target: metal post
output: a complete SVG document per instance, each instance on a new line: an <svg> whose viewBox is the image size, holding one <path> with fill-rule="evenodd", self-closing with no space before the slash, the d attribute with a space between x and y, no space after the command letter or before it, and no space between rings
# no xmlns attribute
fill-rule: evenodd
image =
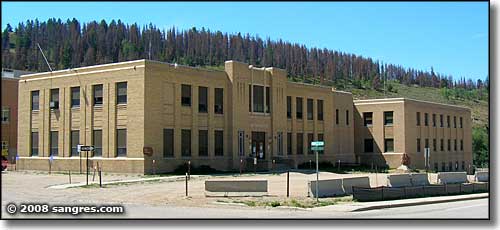
<svg viewBox="0 0 500 230"><path fill-rule="evenodd" d="M156 173L156 169L155 160L152 160L153 172L154 176Z"/></svg>
<svg viewBox="0 0 500 230"><path fill-rule="evenodd" d="M190 179L191 169L191 161L188 161L188 179Z"/></svg>
<svg viewBox="0 0 500 230"><path fill-rule="evenodd" d="M49 161L49 176L51 173L51 164L52 164L50 160Z"/></svg>
<svg viewBox="0 0 500 230"><path fill-rule="evenodd" d="M88 151L86 151L86 185L88 185L89 179L89 162L88 155Z"/></svg>
<svg viewBox="0 0 500 230"><path fill-rule="evenodd" d="M188 173L186 173L185 180L185 188L186 198L188 195Z"/></svg>
<svg viewBox="0 0 500 230"><path fill-rule="evenodd" d="M102 168L98 166L99 174L99 184L102 189Z"/></svg>
<svg viewBox="0 0 500 230"><path fill-rule="evenodd" d="M318 155L318 151L315 151L316 159L316 178L317 176L316 181L316 195L317 201L319 204L319 164L318 160L319 156Z"/></svg>
<svg viewBox="0 0 500 230"><path fill-rule="evenodd" d="M240 170L240 176L242 173L242 159L240 159L240 165L239 170L240 168L239 172Z"/></svg>
<svg viewBox="0 0 500 230"><path fill-rule="evenodd" d="M340 166L341 162L342 161L338 160L338 170L340 173L341 168L341 164Z"/></svg>
<svg viewBox="0 0 500 230"><path fill-rule="evenodd" d="M79 173L82 174L82 159L81 152L79 152L79 164L80 162L79 169Z"/></svg>
<svg viewBox="0 0 500 230"><path fill-rule="evenodd" d="M69 170L69 184L71 184L72 183L71 178L71 170Z"/></svg>
<svg viewBox="0 0 500 230"><path fill-rule="evenodd" d="M287 197L289 197L289 169L287 172Z"/></svg>

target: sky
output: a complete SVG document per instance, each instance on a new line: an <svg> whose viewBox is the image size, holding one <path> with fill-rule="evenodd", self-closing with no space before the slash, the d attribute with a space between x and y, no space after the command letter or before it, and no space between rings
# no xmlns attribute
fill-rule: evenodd
<svg viewBox="0 0 500 230"><path fill-rule="evenodd" d="M263 38L279 39L305 45L309 47L325 48L360 55L384 62L422 70L429 70L432 66L435 72L452 75L456 79L463 77L475 79L485 79L488 74L488 2L326 2L190 2L186 3L176 2L2 2L2 31L9 22L15 28L17 24L30 19L44 21L50 18L59 18L63 20L75 18L81 22L121 19L125 23L143 25L151 23L160 28L169 28L173 26L182 29L206 27L212 31L217 30L224 32L257 35Z"/></svg>

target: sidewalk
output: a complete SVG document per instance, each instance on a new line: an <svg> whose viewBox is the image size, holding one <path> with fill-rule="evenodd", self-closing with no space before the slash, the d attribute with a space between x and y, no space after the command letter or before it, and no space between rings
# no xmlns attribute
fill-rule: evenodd
<svg viewBox="0 0 500 230"><path fill-rule="evenodd" d="M419 198L396 200L387 201L365 202L360 202L341 204L322 207L314 208L315 210L322 211L329 211L352 212L357 212L370 210L390 208L409 206L424 205L429 204L449 202L477 199L485 198L489 198L489 193L476 193L478 194L457 195L449 196L431 197Z"/></svg>

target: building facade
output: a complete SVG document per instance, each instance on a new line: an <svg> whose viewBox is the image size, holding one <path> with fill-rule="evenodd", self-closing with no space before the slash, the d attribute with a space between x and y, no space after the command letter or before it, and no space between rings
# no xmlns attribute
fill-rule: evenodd
<svg viewBox="0 0 500 230"><path fill-rule="evenodd" d="M147 173L172 171L188 162L195 166L207 165L218 170L259 169L270 169L280 167L294 167L316 159L310 148L310 141L325 140L325 148L320 157L320 161L355 163L354 138L354 107L351 94L334 90L328 87L288 82L285 70L274 68L256 68L240 62L226 61L224 71L211 70L145 60L139 60L22 76L19 86L19 141L20 169L48 170L49 166L54 170L83 170L86 166L86 152L78 153L77 144L92 145L96 150L89 155L91 164L99 163L105 171L114 172ZM144 155L144 148L152 150L152 154Z"/></svg>
<svg viewBox="0 0 500 230"><path fill-rule="evenodd" d="M435 171L469 171L472 165L472 123L470 109L462 107L402 98L386 99L360 100L354 101L355 113L355 150L357 159L361 164L383 166L387 165L391 168L395 168L401 165L403 154L408 154L410 161L410 167L425 169L425 148L429 148L430 152L428 168Z"/></svg>

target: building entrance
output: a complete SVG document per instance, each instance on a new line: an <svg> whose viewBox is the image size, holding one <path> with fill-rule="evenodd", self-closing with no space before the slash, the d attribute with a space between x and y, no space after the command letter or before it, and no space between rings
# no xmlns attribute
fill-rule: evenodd
<svg viewBox="0 0 500 230"><path fill-rule="evenodd" d="M265 132L252 132L252 154L253 156L258 158L259 159L264 159L265 157L266 148L265 143L266 143L265 138Z"/></svg>

